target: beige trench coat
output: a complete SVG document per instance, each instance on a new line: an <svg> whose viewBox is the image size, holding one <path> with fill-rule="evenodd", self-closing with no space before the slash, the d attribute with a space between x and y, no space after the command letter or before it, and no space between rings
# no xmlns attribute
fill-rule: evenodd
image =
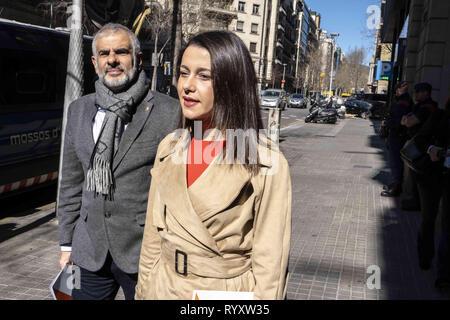
<svg viewBox="0 0 450 320"><path fill-rule="evenodd" d="M170 142L173 137L172 133L164 139L159 146L154 167L151 171L152 177L145 228L140 257L135 299L192 299L193 290L239 291L254 292L255 299L284 299L286 295L288 276L288 261L290 245L291 219L291 182L288 164L282 153L276 152L277 157L261 157L260 161L263 166L260 174L253 176L241 165L218 164L215 158L199 178L188 188L186 180L186 164L177 164L172 157L176 152Z"/></svg>

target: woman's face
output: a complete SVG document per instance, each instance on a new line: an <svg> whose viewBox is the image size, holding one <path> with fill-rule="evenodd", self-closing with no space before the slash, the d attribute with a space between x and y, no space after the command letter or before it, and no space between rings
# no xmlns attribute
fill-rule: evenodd
<svg viewBox="0 0 450 320"><path fill-rule="evenodd" d="M214 96L211 69L211 60L209 52L203 48L195 46L189 46L185 51L183 55L180 67L180 75L178 82L177 89L184 117L191 120L209 120L214 103Z"/></svg>

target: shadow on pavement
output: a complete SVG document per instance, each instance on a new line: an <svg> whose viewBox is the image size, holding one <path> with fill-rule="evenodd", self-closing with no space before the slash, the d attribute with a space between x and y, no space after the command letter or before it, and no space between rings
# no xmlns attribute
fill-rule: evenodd
<svg viewBox="0 0 450 320"><path fill-rule="evenodd" d="M48 222L56 216L54 210L50 211L43 216L38 214L44 212L38 208L50 205L56 201L56 185L40 189L20 194L0 200L0 243L10 239L15 236L31 230L39 226Z"/></svg>
<svg viewBox="0 0 450 320"><path fill-rule="evenodd" d="M57 213L53 212L49 214L32 222L32 223L26 225L20 228L16 229L17 224L13 223L14 224L1 224L0 227L0 243L1 243L18 235L24 233L40 226L50 221L51 220L56 217L56 214Z"/></svg>
<svg viewBox="0 0 450 320"><path fill-rule="evenodd" d="M384 210L381 215L381 220L378 224L378 237L377 242L381 247L381 258L380 265L383 285L387 285L383 299L395 300L398 299L440 299L444 298L434 288L435 271L423 271L418 267L417 244L417 233L421 219L420 212L409 212L401 210L401 201L402 197L392 198L393 204ZM386 165L372 178L382 185L390 183L390 171L388 161L388 155L385 141L378 136L381 121L375 120L370 120L375 133L368 137L370 146L379 149L379 153Z"/></svg>

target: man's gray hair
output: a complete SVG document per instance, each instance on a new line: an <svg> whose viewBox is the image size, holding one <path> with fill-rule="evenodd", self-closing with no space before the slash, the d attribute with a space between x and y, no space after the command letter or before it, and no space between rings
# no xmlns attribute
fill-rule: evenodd
<svg viewBox="0 0 450 320"><path fill-rule="evenodd" d="M130 36L132 44L133 52L133 57L136 57L137 55L141 50L140 42L139 41L137 37L131 30L124 26L120 24L114 23L109 23L105 25L95 34L95 35L92 42L92 52L93 56L97 58L96 46L96 42L99 37L116 33L120 31L124 31L125 32Z"/></svg>

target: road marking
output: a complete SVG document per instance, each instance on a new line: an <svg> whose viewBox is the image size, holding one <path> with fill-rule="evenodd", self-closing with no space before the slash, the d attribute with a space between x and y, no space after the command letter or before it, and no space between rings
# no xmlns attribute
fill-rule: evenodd
<svg viewBox="0 0 450 320"><path fill-rule="evenodd" d="M289 130L294 130L300 128L304 126L304 121L302 120L298 120L294 122L282 128L281 127L280 133L284 133Z"/></svg>
<svg viewBox="0 0 450 320"><path fill-rule="evenodd" d="M335 137L343 128L349 120L347 119L343 119L345 120L341 120L339 124L332 130L325 134L320 134L315 136L330 137Z"/></svg>

